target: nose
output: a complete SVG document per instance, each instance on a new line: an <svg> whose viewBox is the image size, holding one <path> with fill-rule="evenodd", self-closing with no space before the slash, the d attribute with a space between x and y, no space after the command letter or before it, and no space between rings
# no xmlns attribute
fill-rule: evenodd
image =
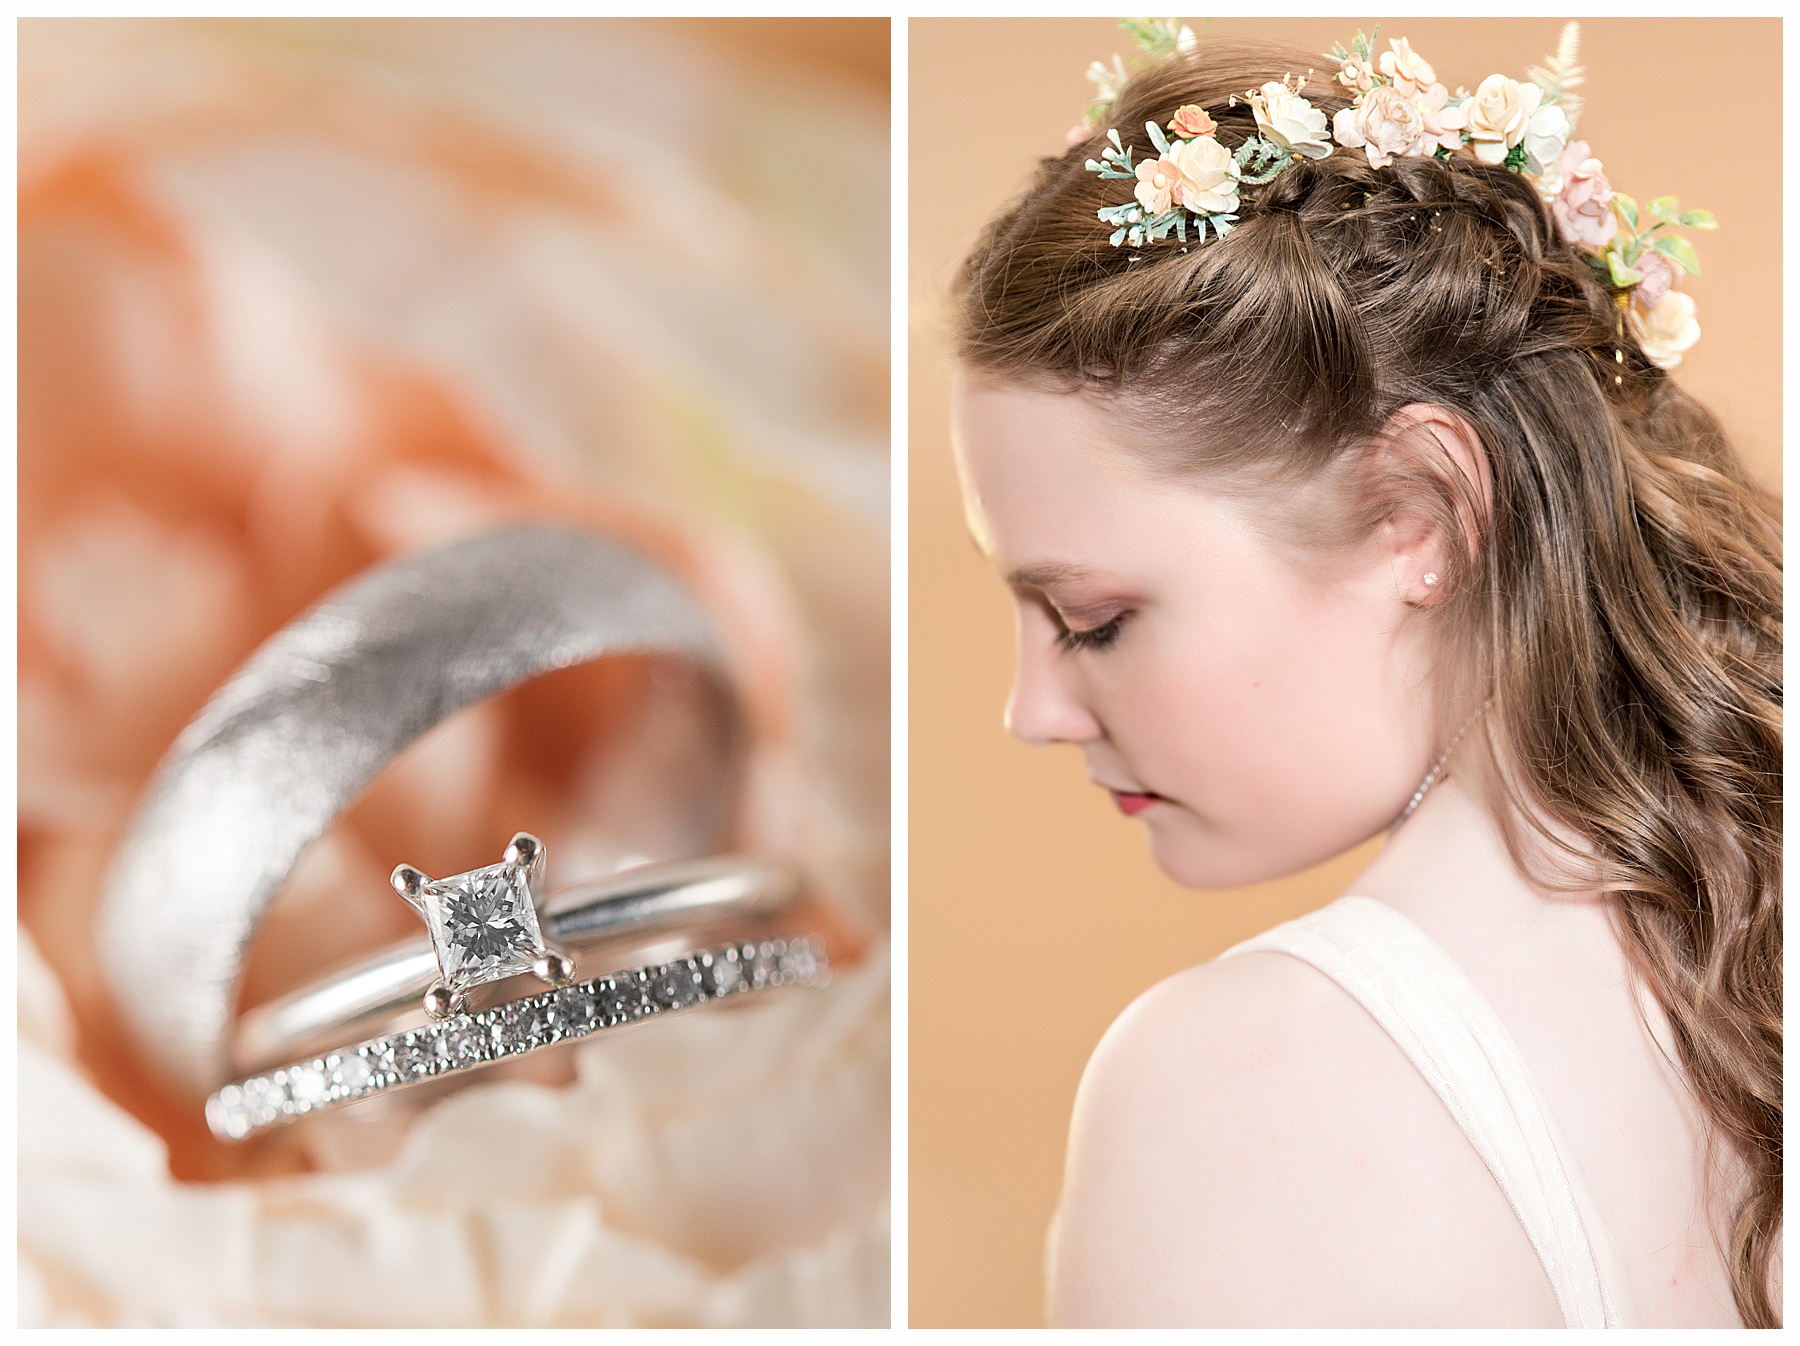
<svg viewBox="0 0 1800 1346"><path fill-rule="evenodd" d="M1069 655L1055 643L1056 629L1046 616L1027 608L1019 613L1017 655L1014 681L1005 710L1005 726L1012 735L1026 743L1042 746L1063 742L1081 743L1101 737L1099 723L1078 694Z"/></svg>

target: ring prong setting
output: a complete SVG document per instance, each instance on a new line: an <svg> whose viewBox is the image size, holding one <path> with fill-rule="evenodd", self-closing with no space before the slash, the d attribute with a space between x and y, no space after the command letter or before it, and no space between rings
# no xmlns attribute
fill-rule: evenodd
<svg viewBox="0 0 1800 1346"><path fill-rule="evenodd" d="M423 910L423 899L425 887L430 881L423 872L408 864L399 864L390 875L390 884L402 898L417 909Z"/></svg>
<svg viewBox="0 0 1800 1346"><path fill-rule="evenodd" d="M565 986L574 980L575 966L572 960L558 950L550 949L532 963L532 972L538 979L556 987Z"/></svg>
<svg viewBox="0 0 1800 1346"><path fill-rule="evenodd" d="M423 999L423 1006L428 1017L435 1021L446 1019L458 1011L460 998L444 983L438 982L430 986Z"/></svg>

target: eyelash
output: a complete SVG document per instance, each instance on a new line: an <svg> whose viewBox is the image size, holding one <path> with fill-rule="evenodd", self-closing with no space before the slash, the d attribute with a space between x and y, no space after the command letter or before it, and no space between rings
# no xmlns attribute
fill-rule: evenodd
<svg viewBox="0 0 1800 1346"><path fill-rule="evenodd" d="M1094 650L1103 649L1115 643L1127 614L1122 613L1100 626L1085 630L1064 629L1055 637L1059 646L1066 650Z"/></svg>

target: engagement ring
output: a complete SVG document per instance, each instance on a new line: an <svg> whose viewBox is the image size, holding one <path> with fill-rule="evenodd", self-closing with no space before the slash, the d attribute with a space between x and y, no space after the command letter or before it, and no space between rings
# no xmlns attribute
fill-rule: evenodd
<svg viewBox="0 0 1800 1346"><path fill-rule="evenodd" d="M800 892L797 874L786 864L738 856L637 866L614 875L561 887L537 903L531 915L546 946L572 957L604 946L619 950L621 959L648 944L680 935L691 947L728 938L763 937L768 920L795 902ZM396 1016L417 1008L428 991L455 981L465 964L501 960L509 934L501 897L476 894L444 922L451 932L467 931L450 954L450 973L436 944L421 938L399 943L305 987L247 1010L237 1019L229 1046L232 1074L254 1073L384 1027ZM526 960L522 950L513 961L528 971L537 954Z"/></svg>

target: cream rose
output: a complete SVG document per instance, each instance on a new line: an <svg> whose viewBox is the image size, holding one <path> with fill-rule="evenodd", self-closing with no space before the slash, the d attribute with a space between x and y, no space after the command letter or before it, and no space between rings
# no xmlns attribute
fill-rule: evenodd
<svg viewBox="0 0 1800 1346"><path fill-rule="evenodd" d="M1390 39L1390 51L1382 53L1379 58L1379 69L1401 93L1409 95L1429 87L1437 81L1432 66L1412 50L1408 38Z"/></svg>
<svg viewBox="0 0 1800 1346"><path fill-rule="evenodd" d="M1407 97L1391 86L1379 86L1369 93L1360 106L1341 110L1333 123L1338 144L1354 148L1363 148L1372 167L1386 167L1394 157L1429 151L1424 114L1416 101Z"/></svg>
<svg viewBox="0 0 1800 1346"><path fill-rule="evenodd" d="M1695 315L1696 305L1691 297L1678 291L1668 291L1654 308L1645 311L1633 305L1629 312L1632 330L1645 354L1658 367L1666 370L1675 368L1681 363L1684 353L1697 342L1701 334Z"/></svg>
<svg viewBox="0 0 1800 1346"><path fill-rule="evenodd" d="M1567 146L1557 164L1559 183L1557 194L1550 202L1551 209L1566 240L1575 245L1599 249L1606 246L1617 232L1618 222L1611 208L1612 190L1602 170L1602 163L1591 155L1586 141L1576 141Z"/></svg>
<svg viewBox="0 0 1800 1346"><path fill-rule="evenodd" d="M1137 183L1135 190L1136 198L1145 211L1152 215L1159 215L1171 209L1175 202L1180 183L1179 170L1166 157L1139 162L1136 167Z"/></svg>
<svg viewBox="0 0 1800 1346"><path fill-rule="evenodd" d="M1190 104L1180 107L1168 124L1168 128L1174 135L1185 138L1194 138L1211 135L1217 128L1216 123L1204 109L1198 105Z"/></svg>
<svg viewBox="0 0 1800 1346"><path fill-rule="evenodd" d="M1489 164L1500 164L1525 135L1529 122L1538 109L1542 93L1536 84L1523 84L1495 73L1483 81L1466 107L1472 149L1478 159Z"/></svg>
<svg viewBox="0 0 1800 1346"><path fill-rule="evenodd" d="M1239 205L1237 180L1240 172L1231 154L1214 138L1202 137L1172 144L1162 161L1171 165L1178 175L1179 203L1195 214L1206 215L1235 212Z"/></svg>
<svg viewBox="0 0 1800 1346"><path fill-rule="evenodd" d="M1263 84L1257 96L1251 100L1257 126L1263 138L1310 159L1320 159L1329 155L1333 149L1325 115L1283 83L1271 81Z"/></svg>

